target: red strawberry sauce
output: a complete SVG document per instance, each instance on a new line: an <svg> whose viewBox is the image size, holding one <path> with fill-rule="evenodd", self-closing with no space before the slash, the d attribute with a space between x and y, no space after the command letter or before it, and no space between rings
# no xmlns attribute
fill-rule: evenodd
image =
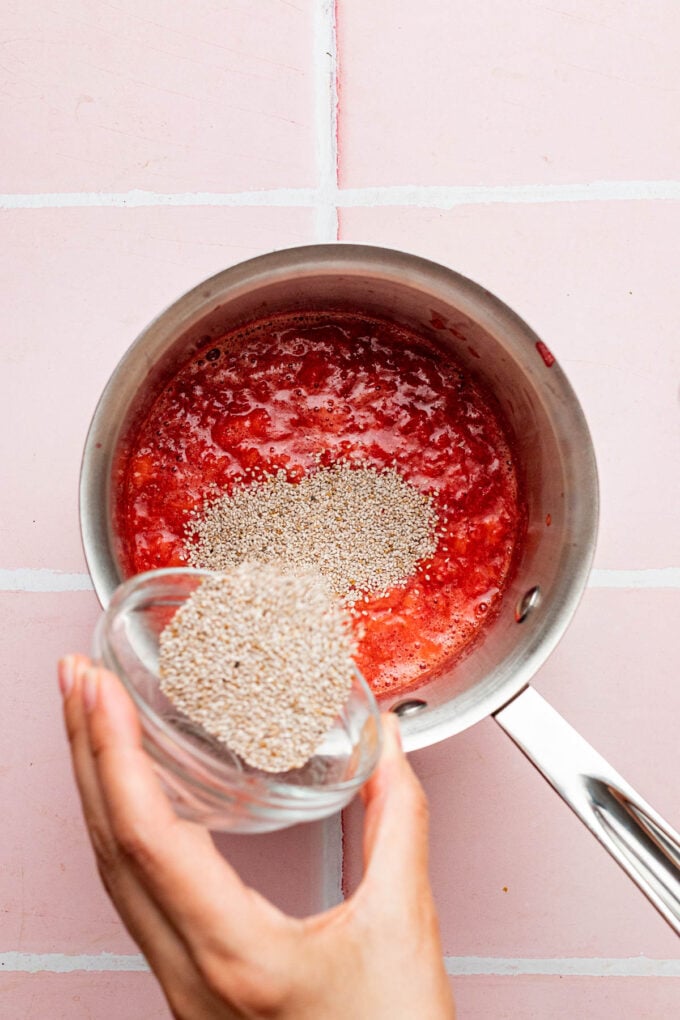
<svg viewBox="0 0 680 1020"><path fill-rule="evenodd" d="M446 667L468 647L497 608L510 575L523 530L524 516L512 453L498 409L492 399L469 374L438 347L399 328L359 316L332 313L324 317L281 317L211 342L182 367L168 383L130 439L118 486L116 513L125 573L186 563L183 532L187 514L209 497L249 482L253 471L285 468L292 481L315 469L319 452L322 466L354 452L366 466L394 466L409 483L434 496L439 521L437 550L404 585L360 605L367 613L354 619L359 641L358 665L377 694L401 690Z"/></svg>

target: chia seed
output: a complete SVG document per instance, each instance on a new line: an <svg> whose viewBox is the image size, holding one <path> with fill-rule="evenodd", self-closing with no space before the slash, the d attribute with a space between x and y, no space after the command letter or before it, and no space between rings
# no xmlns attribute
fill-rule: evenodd
<svg viewBox="0 0 680 1020"><path fill-rule="evenodd" d="M192 566L220 571L229 570L243 562L276 563L283 569L313 568L327 579L331 592L351 605L368 593L379 594L405 582L415 572L419 563L433 554L437 544L437 518L432 499L404 479L393 467L380 470L340 460L330 467L316 469L294 484L282 469L211 500L189 515L185 530L187 557Z"/></svg>
<svg viewBox="0 0 680 1020"><path fill-rule="evenodd" d="M348 613L329 593L326 581L315 571L284 572L272 565L245 563L225 574L208 578L187 599L160 635L160 688L181 711L253 767L268 772L284 772L303 766L312 756L348 698L353 680L355 647Z"/></svg>

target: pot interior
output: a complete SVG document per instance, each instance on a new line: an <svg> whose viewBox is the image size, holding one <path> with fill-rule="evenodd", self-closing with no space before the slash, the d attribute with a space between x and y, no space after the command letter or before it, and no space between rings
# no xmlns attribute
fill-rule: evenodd
<svg viewBox="0 0 680 1020"><path fill-rule="evenodd" d="M86 557L99 598L105 605L121 578L111 500L123 450L166 381L185 360L227 331L285 312L358 312L404 326L436 343L443 358L451 356L496 396L513 446L527 508L527 531L514 574L498 611L464 659L405 693L384 700L384 709L406 701L403 729L406 748L413 749L455 733L501 707L527 683L563 634L585 586L597 529L597 480L591 441L580 406L563 372L528 326L491 294L450 270L401 253L356 246L337 245L295 249L256 259L218 275L188 293L150 325L122 359L100 400L86 443L81 480L81 524Z"/></svg>

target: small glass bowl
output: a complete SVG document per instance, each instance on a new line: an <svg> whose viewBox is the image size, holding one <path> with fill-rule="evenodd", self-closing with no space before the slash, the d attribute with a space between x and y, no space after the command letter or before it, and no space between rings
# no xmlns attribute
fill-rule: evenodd
<svg viewBox="0 0 680 1020"><path fill-rule="evenodd" d="M188 568L168 568L138 574L118 587L97 626L94 638L94 657L121 679L139 711L145 747L178 814L216 830L248 832L269 831L327 816L345 807L374 770L380 753L382 736L379 713L374 696L357 670L348 700L311 760L305 766L285 773L271 774L253 768L177 709L160 689L158 672L159 636L176 611L211 572Z"/></svg>

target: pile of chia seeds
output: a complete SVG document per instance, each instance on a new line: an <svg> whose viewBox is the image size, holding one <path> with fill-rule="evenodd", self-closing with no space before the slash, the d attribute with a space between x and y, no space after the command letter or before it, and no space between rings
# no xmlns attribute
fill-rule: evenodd
<svg viewBox="0 0 680 1020"><path fill-rule="evenodd" d="M351 604L367 593L381 593L411 577L419 563L435 552L437 516L431 499L405 480L394 468L355 467L343 460L328 468L318 468L296 483L289 481L284 470L260 478L206 503L189 517L185 532L187 554L190 565L215 570L228 570L243 562L275 563L286 569L315 568L327 579L332 592Z"/></svg>
<svg viewBox="0 0 680 1020"><path fill-rule="evenodd" d="M160 687L178 708L253 767L268 772L285 772L302 766L311 758L349 696L355 670L351 619L338 601L332 597L323 578L315 571L284 572L274 565L243 563L226 574L207 578L183 604L160 636Z"/></svg>

